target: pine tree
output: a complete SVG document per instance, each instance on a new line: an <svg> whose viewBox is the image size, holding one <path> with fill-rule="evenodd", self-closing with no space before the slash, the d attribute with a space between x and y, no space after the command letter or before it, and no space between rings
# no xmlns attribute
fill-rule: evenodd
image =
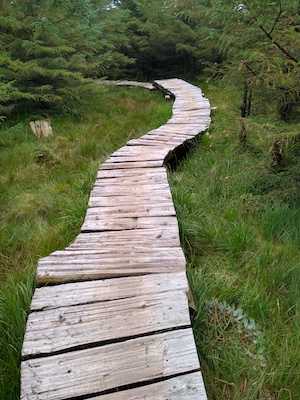
<svg viewBox="0 0 300 400"><path fill-rule="evenodd" d="M218 39L219 48L226 59L223 72L235 79L245 89L244 96L252 90L259 91L259 95L262 101L275 101L277 108L277 114L279 118L286 119L294 104L300 100L300 73L299 69L300 53L300 44L299 27L300 23L299 2L292 0L261 1L257 0L238 2L240 1L211 0L207 10L211 19L210 23L212 31L211 35Z"/></svg>
<svg viewBox="0 0 300 400"><path fill-rule="evenodd" d="M151 79L160 77L177 76L185 76L189 74L194 74L201 71L204 66L204 62L209 52L205 51L201 40L200 39L198 25L199 21L196 17L194 18L187 17L182 11L181 1L176 1L154 0L150 1L144 0L121 0L115 3L118 8L124 12L124 17L126 20L126 35L129 40L129 46L125 49L125 53L132 59L136 59L136 63L126 72L134 76L140 74L146 79ZM195 4L197 0L193 0Z"/></svg>
<svg viewBox="0 0 300 400"><path fill-rule="evenodd" d="M37 107L41 108L56 107L68 108L77 100L84 89L88 87L89 78L99 77L109 67L122 62L122 55L118 53L114 54L113 43L102 35L106 28L105 24L110 10L106 8L107 1L77 0L21 0L10 1L2 0L2 14L0 18L0 83L1 113L6 114L16 106Z"/></svg>

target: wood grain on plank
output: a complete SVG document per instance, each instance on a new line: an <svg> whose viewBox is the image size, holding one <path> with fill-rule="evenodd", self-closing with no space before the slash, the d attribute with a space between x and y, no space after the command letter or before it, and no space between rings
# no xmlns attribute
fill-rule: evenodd
<svg viewBox="0 0 300 400"><path fill-rule="evenodd" d="M102 302L152 294L163 293L171 291L181 291L187 294L188 288L188 284L185 271L175 273L146 275L139 276L124 277L83 282L70 283L52 286L47 286L36 289L31 304L31 311L47 310L47 309L80 305L98 302Z"/></svg>
<svg viewBox="0 0 300 400"><path fill-rule="evenodd" d="M146 183L142 185L130 184L126 185L126 181L125 184L115 185L108 185L104 183L102 184L95 185L91 193L94 194L105 195L119 195L123 196L128 195L132 198L140 194L150 194L157 191L163 194L165 193L170 194L170 189L168 183L164 182L161 183L157 182L151 184Z"/></svg>
<svg viewBox="0 0 300 400"><path fill-rule="evenodd" d="M153 205L147 206L140 206L140 205L136 207L132 206L118 207L92 207L87 210L86 217L90 217L99 219L108 217L113 218L137 217L156 216L154 217L161 216L175 216L176 214L175 209L173 205L151 206Z"/></svg>
<svg viewBox="0 0 300 400"><path fill-rule="evenodd" d="M68 248L80 247L87 248L94 248L95 246L99 249L107 248L108 249L112 249L116 247L123 246L131 248L136 246L149 248L156 247L180 247L178 226L169 227L167 231L164 227L157 227L146 229L123 231L108 231L100 232L80 233L74 241Z"/></svg>
<svg viewBox="0 0 300 400"><path fill-rule="evenodd" d="M125 176L119 177L111 177L113 178L106 177L102 178L100 177L95 180L94 186L109 185L113 186L118 185L142 185L146 184L147 185L160 183L161 184L168 184L168 179L166 174L160 174L154 175L154 174L149 176L145 175L141 175L124 177Z"/></svg>
<svg viewBox="0 0 300 400"><path fill-rule="evenodd" d="M102 196L96 193L92 192L89 201L89 207L96 207L96 206L100 207L113 206L117 207L122 206L129 206L143 204L146 206L150 206L158 202L163 206L172 206L172 199L171 194L165 191L161 192L162 191L155 191L152 195L148 194L141 194L138 196L124 196L120 195L108 196Z"/></svg>
<svg viewBox="0 0 300 400"><path fill-rule="evenodd" d="M141 217L113 218L115 219L110 218L98 220L91 218L87 217L84 222L81 229L82 232L86 231L91 232L89 231L126 230L139 229L152 228L160 226L162 227L175 226L177 225L177 221L176 217L170 216L163 216L161 217L152 216L148 217Z"/></svg>
<svg viewBox="0 0 300 400"><path fill-rule="evenodd" d="M83 256L73 257L49 257L39 260L36 279L38 284L42 284L54 282L65 282L98 279L121 276L126 276L148 274L177 272L185 270L185 259L181 249L173 253L171 247L168 253L156 252L148 253L143 253L137 256L133 254L131 255L113 255L108 254L94 257Z"/></svg>
<svg viewBox="0 0 300 400"><path fill-rule="evenodd" d="M21 400L60 400L89 395L135 383L148 381L197 370L200 366L195 346L193 334L191 329L178 330L125 341L94 348L24 361L21 367Z"/></svg>
<svg viewBox="0 0 300 400"><path fill-rule="evenodd" d="M95 302L83 305L62 307L44 311L34 312L29 315L22 353L23 357L27 357L67 350L71 348L107 341L111 341L133 336L182 327L190 325L187 295L181 291L170 291L162 293L151 294L102 302Z"/></svg>
<svg viewBox="0 0 300 400"><path fill-rule="evenodd" d="M205 389L201 372L199 371L190 374L179 376L159 382L132 389L125 390L105 395L93 397L93 400L207 400Z"/></svg>
<svg viewBox="0 0 300 400"><path fill-rule="evenodd" d="M165 167L161 166L162 167L148 168L137 167L130 169L124 169L120 168L111 170L103 170L99 169L97 174L97 178L114 177L122 177L120 178L131 176L141 176L146 177L156 175L158 174L167 175L167 173Z"/></svg>
<svg viewBox="0 0 300 400"><path fill-rule="evenodd" d="M136 168L138 169L143 168L147 169L148 168L156 168L162 167L163 163L160 161L155 160L153 161L144 161L116 162L106 162L101 165L99 169L101 170L122 169L132 169Z"/></svg>

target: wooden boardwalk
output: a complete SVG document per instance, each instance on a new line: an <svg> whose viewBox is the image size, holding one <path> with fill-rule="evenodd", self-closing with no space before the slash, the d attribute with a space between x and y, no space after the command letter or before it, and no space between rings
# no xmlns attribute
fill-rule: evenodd
<svg viewBox="0 0 300 400"><path fill-rule="evenodd" d="M178 226L164 164L174 155L174 151L206 129L210 122L210 104L203 96L201 90L179 79L155 81L157 87L175 96L172 118L165 125L151 131L140 138L129 141L127 145L116 151L99 169L96 181L90 196L89 205L82 231L71 245L62 251L57 251L39 260L37 271L37 286L32 301L22 352L23 359L21 369L21 400L68 400L72 399L117 400L171 400L205 400L206 396L190 321L187 296L188 288L185 257L180 246Z"/></svg>

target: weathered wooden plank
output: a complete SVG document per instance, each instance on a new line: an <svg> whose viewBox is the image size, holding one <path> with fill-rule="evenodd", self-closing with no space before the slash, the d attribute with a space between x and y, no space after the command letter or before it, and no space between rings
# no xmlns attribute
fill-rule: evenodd
<svg viewBox="0 0 300 400"><path fill-rule="evenodd" d="M175 102L173 106L173 113L180 110L184 113L187 111L200 110L206 110L209 114L210 110L209 102L204 100L196 101L195 100L189 101L177 99L179 100Z"/></svg>
<svg viewBox="0 0 300 400"><path fill-rule="evenodd" d="M126 156L125 154L117 155L112 154L110 158L107 159L106 163L110 163L115 164L132 162L136 163L137 162L147 162L147 161L151 162L156 161L160 163L159 165L161 166L164 159L168 151L163 148L163 151L158 152L161 154L154 153L151 151L146 152L147 148L143 148L145 149L145 155L142 154L138 155L128 155Z"/></svg>
<svg viewBox="0 0 300 400"><path fill-rule="evenodd" d="M203 116L202 119L202 124L196 120L182 117L183 118L173 118L167 122L169 123L168 124L188 125L193 125L199 129L201 131L204 127L206 130L207 126L205 123L205 121L208 125L210 122L210 121L209 117L204 118Z"/></svg>
<svg viewBox="0 0 300 400"><path fill-rule="evenodd" d="M116 162L105 162L100 166L99 170L121 169L146 168L144 169L151 168L162 167L162 163L163 162L154 160L152 161L144 161Z"/></svg>
<svg viewBox="0 0 300 400"><path fill-rule="evenodd" d="M163 157L164 152L164 149L160 146L153 146L152 150L150 151L147 147L147 149L142 145L138 147L133 148L127 145L123 147L112 153L111 157L135 156L137 159L141 158L144 160L148 159L147 158L143 158L151 155L151 157L159 156L161 153Z"/></svg>
<svg viewBox="0 0 300 400"><path fill-rule="evenodd" d="M61 400L100 393L106 390L113 389L135 383L149 381L200 369L199 362L191 329L180 330L129 340L119 343L47 357L24 361L21 367L21 400Z"/></svg>
<svg viewBox="0 0 300 400"><path fill-rule="evenodd" d="M116 218L112 219L110 218L98 220L91 218L87 217L84 222L81 229L82 232L96 231L115 230L143 229L161 226L167 227L170 226L177 226L177 221L176 217L172 216L166 216L160 217L152 216L150 217L136 217Z"/></svg>
<svg viewBox="0 0 300 400"><path fill-rule="evenodd" d="M171 291L163 293L155 293L122 299L87 304L76 306L61 307L56 309L34 312L29 314L22 352L23 357L30 357L42 354L51 354L90 344L127 338L134 336L183 327L190 325L187 295L181 291Z"/></svg>
<svg viewBox="0 0 300 400"><path fill-rule="evenodd" d="M207 398L202 376L201 371L193 373L179 376L159 382L132 389L125 390L100 396L93 397L93 400L171 400L207 400Z"/></svg>
<svg viewBox="0 0 300 400"><path fill-rule="evenodd" d="M155 202L158 203L158 198L161 198L163 200L171 200L171 194L170 190L168 186L160 185L153 185L153 190L150 189L152 185L144 186L144 187L137 185L133 185L131 191L129 187L122 188L107 186L94 187L92 191L90 196L91 198L98 197L110 197L117 203L119 199L122 202L130 203L135 205L142 204L143 199L149 204L155 205ZM154 199L151 202L151 198ZM152 197L151 192L153 195Z"/></svg>
<svg viewBox="0 0 300 400"><path fill-rule="evenodd" d="M159 140L152 139L150 142L145 135L143 137L135 139L132 139L129 141L127 143L128 146L142 146L140 145L147 146L161 146L165 141L161 136Z"/></svg>
<svg viewBox="0 0 300 400"><path fill-rule="evenodd" d="M88 248L95 248L100 249L103 247L110 249L120 246L127 248L128 247L133 248L142 246L147 248L152 247L180 247L178 226L168 227L168 229L156 227L155 228L125 231L111 231L99 232L83 233L79 234L72 244L66 249L79 247Z"/></svg>
<svg viewBox="0 0 300 400"><path fill-rule="evenodd" d="M198 122L199 119L201 125L201 118L203 115L207 117L211 116L210 115L210 111L204 108L199 108L201 109L193 110L185 110L183 113L182 109L177 109L173 111L172 119L173 118L184 118L192 118L196 120Z"/></svg>
<svg viewBox="0 0 300 400"><path fill-rule="evenodd" d="M198 123L198 121L201 125L201 118L206 117L210 117L210 110L205 108L200 108L195 111L196 110L190 111L192 110L187 110L183 111L179 108L180 109L176 109L173 111L171 121L173 118L192 119Z"/></svg>
<svg viewBox="0 0 300 400"><path fill-rule="evenodd" d="M164 166L160 166L162 167L148 168L143 168L123 169L121 168L113 170L98 170L97 176L97 180L99 178L104 178L108 177L110 178L117 177L134 177L141 176L146 177L160 174L165 175L167 175L167 172Z"/></svg>
<svg viewBox="0 0 300 400"><path fill-rule="evenodd" d="M104 258L106 263L109 260L120 260L124 259L129 260L136 257L142 258L146 257L150 257L154 256L163 258L168 257L181 257L182 253L181 247L175 248L160 248L155 251L154 249L147 249L146 247L143 249L135 249L129 250L128 248L125 255L122 248L120 248L113 253L109 250L105 249L87 250L82 249L81 251L69 250L59 250L54 252L47 256L40 259L39 264L48 263L48 262L59 263L63 264L67 260L71 260L75 263L81 262L83 259L86 263L89 259L94 260L99 259L100 261Z"/></svg>
<svg viewBox="0 0 300 400"><path fill-rule="evenodd" d="M31 304L31 311L36 311L62 307L74 306L98 302L102 302L139 296L144 295L148 295L160 293L165 293L171 291L181 291L186 294L188 290L188 284L185 271L175 273L146 275L138 276L124 277L83 282L70 283L52 286L47 286L36 289Z"/></svg>
<svg viewBox="0 0 300 400"><path fill-rule="evenodd" d="M96 265L87 264L83 264L80 269L80 266L64 265L62 269L58 265L44 266L38 269L36 279L38 286L55 283L74 282L102 279L113 278L125 276L136 276L146 274L154 274L171 273L185 271L185 266L178 261L171 264L170 261L164 260L160 263L158 261L155 263L146 263L142 265L134 266L122 265L118 268L114 264L101 268Z"/></svg>
<svg viewBox="0 0 300 400"><path fill-rule="evenodd" d="M98 195L93 192L90 197L89 202L89 207L92 207L99 206L97 207L115 206L117 207L121 205L138 205L142 203L146 206L150 206L154 204L155 201L160 202L160 204L165 206L170 205L172 201L171 194L159 192L154 192L153 194L134 196L134 197L117 195L113 196L105 196Z"/></svg>
<svg viewBox="0 0 300 400"><path fill-rule="evenodd" d="M168 184L168 181L167 174L163 174L159 173L161 174L155 174L146 176L142 175L138 175L121 177L100 177L95 180L95 186L108 185L119 185L138 184L142 185L146 184L147 185L159 183L164 184Z"/></svg>
<svg viewBox="0 0 300 400"><path fill-rule="evenodd" d="M196 137L194 132L190 133L188 128L185 131L178 129L176 133L174 132L170 134L164 134L162 137L162 134L156 134L152 133L144 137L148 140L158 140L158 138L164 137L165 142L167 143L175 139L179 139L183 142L187 139Z"/></svg>
<svg viewBox="0 0 300 400"><path fill-rule="evenodd" d="M175 124L169 123L166 129L162 131L151 131L144 135L142 138L149 137L158 137L156 136L162 137L162 136L166 138L166 139L174 137L178 137L178 135L182 135L184 137L187 135L197 134L207 128L206 124L202 123L203 124L187 124L183 123L181 124L177 123Z"/></svg>
<svg viewBox="0 0 300 400"><path fill-rule="evenodd" d="M132 205L127 206L114 207L92 207L87 209L86 217L92 217L98 219L107 218L105 217L114 218L123 218L130 217L137 218L135 217L158 216L175 216L176 214L175 209L173 205L150 206L146 206L138 205L139 206Z"/></svg>
<svg viewBox="0 0 300 400"><path fill-rule="evenodd" d="M167 124L162 126L161 127L150 131L144 135L142 137L159 134L160 135L166 135L166 138L168 134L174 134L179 133L178 128L179 127L172 124ZM185 127L187 131L190 128L186 126Z"/></svg>
<svg viewBox="0 0 300 400"><path fill-rule="evenodd" d="M126 185L122 184L118 185L108 185L104 182L94 186L92 193L101 193L99 194L106 193L114 193L120 195L127 195L132 193L134 197L137 193L146 193L158 191L169 193L170 189L169 184L166 182L158 183L154 183L137 185L133 183L130 185Z"/></svg>
<svg viewBox="0 0 300 400"><path fill-rule="evenodd" d="M102 256L93 257L93 255L79 257L61 257L49 256L39 260L36 279L38 284L42 284L54 282L67 282L107 278L122 276L127 276L148 274L161 273L168 273L185 271L185 258L180 248L170 248L168 252L143 253L139 255L133 254L129 255L99 254Z"/></svg>

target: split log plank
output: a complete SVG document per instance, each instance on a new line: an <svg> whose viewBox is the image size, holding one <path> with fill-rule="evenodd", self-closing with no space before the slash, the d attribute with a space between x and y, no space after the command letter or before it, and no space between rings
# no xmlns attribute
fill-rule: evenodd
<svg viewBox="0 0 300 400"><path fill-rule="evenodd" d="M167 175L167 173L165 167L161 166L162 167L148 168L140 168L124 169L120 168L112 170L101 170L99 169L97 174L97 178L103 178L107 177L111 178L116 177L133 177L142 176L146 177L156 175L158 174Z"/></svg>
<svg viewBox="0 0 300 400"><path fill-rule="evenodd" d="M185 259L181 249L174 248L170 248L168 252L143 253L138 256L134 255L126 255L121 256L110 254L102 255L95 258L85 256L56 258L49 256L39 260L36 280L39 285L54 282L67 282L98 279L116 277L160 273L165 273L180 272L185 270ZM170 250L177 250L174 252Z"/></svg>
<svg viewBox="0 0 300 400"><path fill-rule="evenodd" d="M172 216L163 216L161 217L152 216L148 217L137 217L115 218L109 218L98 220L92 218L86 217L81 229L82 232L116 230L121 230L144 229L158 227L162 227L177 226L177 221L176 217Z"/></svg>
<svg viewBox="0 0 300 400"><path fill-rule="evenodd" d="M123 206L138 205L142 203L146 206L150 206L154 204L154 201L158 201L161 205L166 206L171 205L172 197L171 199L171 194L161 193L163 192L159 192L152 195L148 194L149 195L141 195L133 197L131 196L103 196L91 194L89 201L89 207L92 207L99 206L97 207L115 206L117 207L122 205Z"/></svg>
<svg viewBox="0 0 300 400"><path fill-rule="evenodd" d="M124 277L83 282L70 283L52 286L47 286L36 289L32 300L31 307L31 312L63 307L74 306L98 302L102 302L128 298L144 295L148 295L160 293L165 293L171 291L180 291L187 294L188 288L188 284L185 272L177 272L178 273L145 275L140 276Z"/></svg>
<svg viewBox="0 0 300 400"><path fill-rule="evenodd" d="M144 169L151 168L162 167L163 163L160 161L153 160L155 161L145 161L117 162L105 162L100 166L99 171L103 170L120 169L132 169L136 168L140 169L141 168L146 168Z"/></svg>
<svg viewBox="0 0 300 400"><path fill-rule="evenodd" d="M125 246L125 249L138 246L147 248L151 247L180 247L178 227L174 226L175 227L168 227L168 231L163 228L141 229L137 231L133 230L129 231L114 231L83 233L79 234L75 240L66 248L68 249L80 247L85 248L95 248L100 249L104 247L108 249L114 249L120 246Z"/></svg>
<svg viewBox="0 0 300 400"><path fill-rule="evenodd" d="M128 185L137 184L142 185L146 184L148 185L160 183L158 184L168 184L168 179L166 174L162 175L162 174L153 175L155 174L149 176L145 176L141 175L122 177L98 177L95 181L94 185L96 186L105 185Z"/></svg>
<svg viewBox="0 0 300 400"><path fill-rule="evenodd" d="M91 207L87 209L86 217L90 217L100 219L108 217L113 219L118 218L122 218L131 217L135 218L140 217L148 217L171 216L176 216L174 205L170 205L152 206L143 206L139 205L138 207L133 206L115 207Z"/></svg>
<svg viewBox="0 0 300 400"><path fill-rule="evenodd" d="M62 400L95 394L127 385L160 379L177 374L182 374L199 370L200 366L194 341L192 329L179 330L125 341L94 348L24 361L21 367L22 380L21 391L21 400Z"/></svg>
<svg viewBox="0 0 300 400"><path fill-rule="evenodd" d="M147 249L146 247L143 249L131 250L131 252L128 248L125 255L121 247L112 254L110 250L104 249L90 250L86 250L82 249L81 251L67 250L59 250L52 253L48 256L44 257L39 260L39 264L42 265L46 263L60 263L63 265L67 260L67 262L71 261L75 263L80 263L83 259L85 263L89 260L104 259L103 263L108 262L111 260L116 260L120 261L125 260L130 260L133 258L142 258L161 257L161 259L168 258L177 257L181 257L183 253L181 247L175 248L160 248L156 251L152 249Z"/></svg>
<svg viewBox="0 0 300 400"><path fill-rule="evenodd" d="M155 383L132 389L125 390L105 395L93 397L93 400L171 400L207 400L206 393L201 373L200 371L194 373L176 377L160 382Z"/></svg>
<svg viewBox="0 0 300 400"><path fill-rule="evenodd" d="M134 336L183 327L190 325L187 295L181 291L171 291L163 293L146 295L102 302L98 302L76 306L61 307L57 309L35 312L29 315L22 353L23 357L32 357L40 354L44 355L64 351L81 346L86 346L91 344L127 338Z"/></svg>
<svg viewBox="0 0 300 400"><path fill-rule="evenodd" d="M93 187L92 193L96 192L103 193L116 193L119 195L127 195L131 193L134 195L140 193L149 193L157 191L163 191L170 194L170 188L167 182L160 183L156 183L139 185L133 184L129 185L119 185L119 186L107 184L104 182L99 183Z"/></svg>

